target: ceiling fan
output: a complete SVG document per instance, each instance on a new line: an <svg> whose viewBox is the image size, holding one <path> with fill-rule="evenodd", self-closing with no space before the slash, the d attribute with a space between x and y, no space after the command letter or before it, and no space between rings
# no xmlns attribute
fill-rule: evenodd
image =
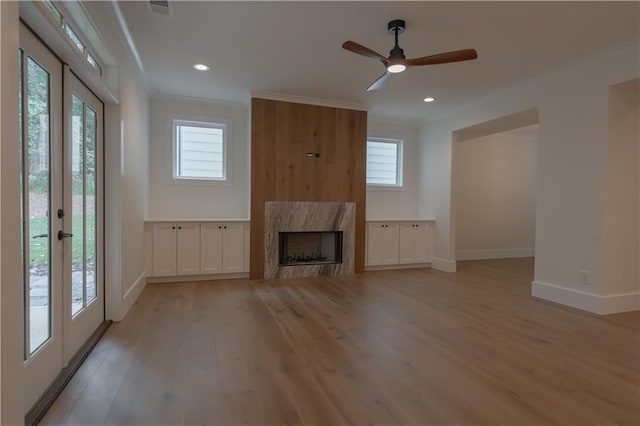
<svg viewBox="0 0 640 426"><path fill-rule="evenodd" d="M342 44L343 48L354 53L370 58L380 60L384 65L387 71L372 83L367 89L367 91L379 90L384 86L386 82L393 73L399 73L412 66L432 65L470 60L476 59L478 55L475 49L467 49L442 53L413 59L407 59L403 51L398 44L398 35L405 31L405 20L393 20L388 23L388 30L389 34L393 34L395 38L395 46L391 49L388 59L378 53L358 43L351 41L347 41Z"/></svg>

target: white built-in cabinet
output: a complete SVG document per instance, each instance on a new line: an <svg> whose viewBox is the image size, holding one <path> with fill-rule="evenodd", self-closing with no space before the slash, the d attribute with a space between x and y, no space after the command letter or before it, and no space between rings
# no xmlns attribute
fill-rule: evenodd
<svg viewBox="0 0 640 426"><path fill-rule="evenodd" d="M208 276L218 274L239 274L248 272L249 262L249 222L152 222L147 224L150 236L147 240L147 248L150 252L150 259L151 278L193 276Z"/></svg>
<svg viewBox="0 0 640 426"><path fill-rule="evenodd" d="M368 222L367 247L367 265L372 266L397 264L399 259L399 227L397 222Z"/></svg>
<svg viewBox="0 0 640 426"><path fill-rule="evenodd" d="M245 225L242 223L202 223L200 226L200 256L201 274L234 273L245 272Z"/></svg>
<svg viewBox="0 0 640 426"><path fill-rule="evenodd" d="M189 275L196 275L200 273L200 261L199 257L200 249L200 231L199 224L195 223L158 223L153 225L152 230L152 239L153 243L152 252L152 276L162 277L166 276Z"/></svg>
<svg viewBox="0 0 640 426"><path fill-rule="evenodd" d="M200 225L197 223L176 223L176 275L196 275L200 273L200 261L199 257L200 251Z"/></svg>
<svg viewBox="0 0 640 426"><path fill-rule="evenodd" d="M160 223L153 225L152 231L152 239L154 243L154 248L152 254L152 276L171 276L176 275L176 223Z"/></svg>
<svg viewBox="0 0 640 426"><path fill-rule="evenodd" d="M432 243L431 230L432 228L430 222L402 222L399 226L399 264L427 263L431 261L431 247Z"/></svg>
<svg viewBox="0 0 640 426"><path fill-rule="evenodd" d="M400 268L412 265L423 265L431 262L431 257L433 240L432 233L432 221L372 221L367 223L367 246L366 267L396 267Z"/></svg>

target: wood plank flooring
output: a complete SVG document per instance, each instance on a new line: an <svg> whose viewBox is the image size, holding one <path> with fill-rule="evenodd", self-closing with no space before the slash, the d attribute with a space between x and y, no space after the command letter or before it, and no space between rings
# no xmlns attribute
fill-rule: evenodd
<svg viewBox="0 0 640 426"><path fill-rule="evenodd" d="M427 269L372 272L346 277L294 279L271 281L238 280L148 285L125 320L112 326L44 418L41 424L103 425L202 425L207 424L330 425L349 424L442 425L640 425L640 312L602 317L530 297L533 259L509 259L505 260L460 262L458 273L449 274Z"/></svg>

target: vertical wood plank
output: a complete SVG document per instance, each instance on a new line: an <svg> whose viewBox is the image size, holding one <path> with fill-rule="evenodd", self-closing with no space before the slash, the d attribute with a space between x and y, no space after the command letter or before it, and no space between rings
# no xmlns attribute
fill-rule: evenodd
<svg viewBox="0 0 640 426"><path fill-rule="evenodd" d="M252 103L252 145L251 230L251 279L260 279L264 278L264 202L272 201L356 202L356 249L355 272L364 272L365 219L366 215L366 140L367 112L253 98ZM306 152L319 152L320 158L306 158Z"/></svg>

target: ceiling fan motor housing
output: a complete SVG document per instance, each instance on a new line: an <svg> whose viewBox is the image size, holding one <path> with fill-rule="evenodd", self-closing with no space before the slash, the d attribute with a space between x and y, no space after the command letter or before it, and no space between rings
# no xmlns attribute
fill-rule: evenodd
<svg viewBox="0 0 640 426"><path fill-rule="evenodd" d="M398 20L400 19L396 20L393 20L388 23L388 33L393 35L397 29L398 34L402 34L405 30L406 25L404 20Z"/></svg>
<svg viewBox="0 0 640 426"><path fill-rule="evenodd" d="M394 59L406 59L406 58L403 52L403 49L396 45L390 52L389 59L393 60Z"/></svg>

